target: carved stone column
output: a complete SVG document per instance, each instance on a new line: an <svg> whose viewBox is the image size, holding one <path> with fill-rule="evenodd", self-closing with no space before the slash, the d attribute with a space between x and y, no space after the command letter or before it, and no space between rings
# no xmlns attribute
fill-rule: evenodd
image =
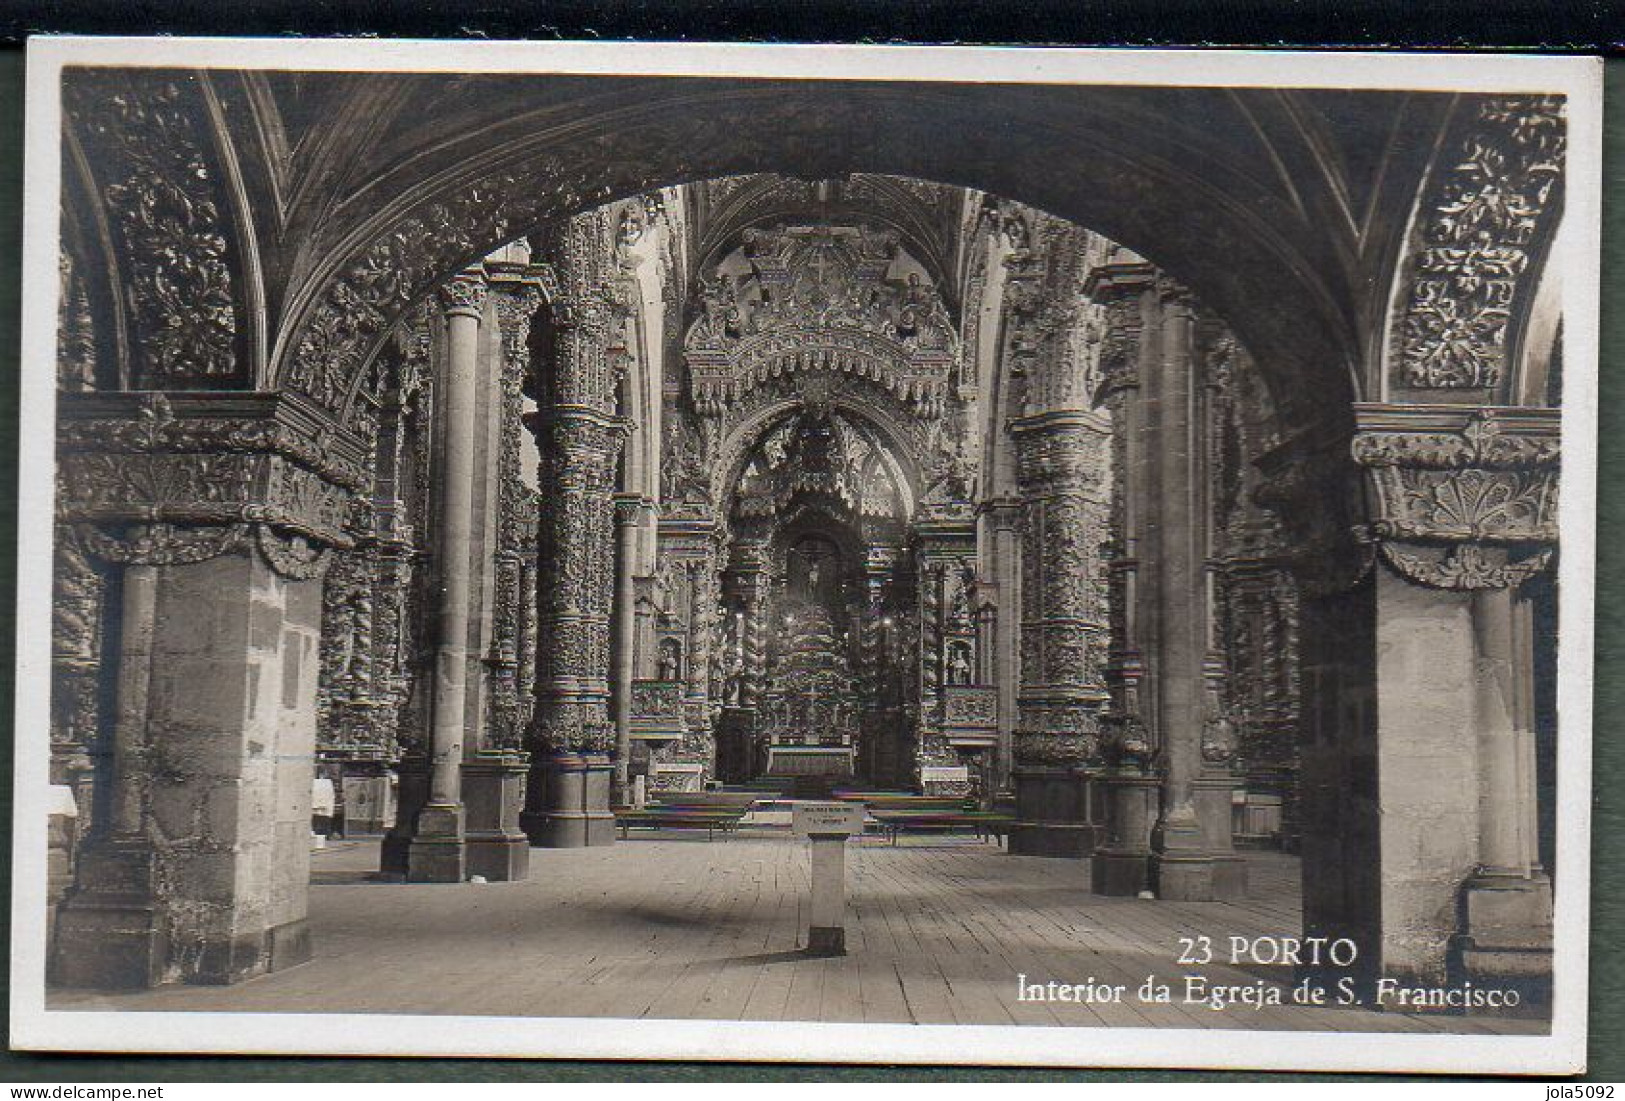
<svg viewBox="0 0 1625 1101"><path fill-rule="evenodd" d="M1021 677L1015 738L1017 818L1010 851L1031 855L1088 857L1100 841L1095 785L1099 761L1099 714L1109 698L1103 679L1108 639L1104 568L1099 551L1107 528L1110 423L1097 413L1069 409L1030 415L1015 422L1018 489L1026 504L1021 526Z"/></svg>
<svg viewBox="0 0 1625 1101"><path fill-rule="evenodd" d="M533 495L521 474L521 452L527 445L523 421L524 388L530 368L529 340L533 317L541 303L540 281L527 265L487 263L487 273L501 331L502 356L500 380L499 445L496 474L497 535L494 565L496 573L491 650L487 660L493 676L489 709L489 747L518 752L522 745L534 683L534 668L523 662L527 621L533 602L526 597L527 558L533 557Z"/></svg>
<svg viewBox="0 0 1625 1101"><path fill-rule="evenodd" d="M616 414L616 372L608 354L614 304L605 295L613 260L613 239L602 210L571 218L560 229L541 275L552 321L549 363L536 372L537 411L526 419L539 447L537 700L530 735L532 770L522 826L534 845L569 847L613 843L615 831L608 805L615 732L609 716L610 624L614 593L613 499L616 464L628 427Z"/></svg>
<svg viewBox="0 0 1625 1101"><path fill-rule="evenodd" d="M1145 651L1155 636L1154 588L1142 584L1142 561L1148 542L1147 524L1153 503L1153 472L1142 379L1147 357L1157 353L1154 341L1144 340L1147 320L1156 327L1156 270L1143 262L1101 266L1092 272L1086 290L1103 311L1102 337L1098 360L1100 402L1107 408L1112 424L1112 487L1109 529L1110 565L1109 612L1111 642L1105 676L1111 695L1102 750L1107 766L1101 778L1105 834L1091 864L1093 891L1105 895L1136 896L1150 886L1151 831L1158 815L1159 783L1151 767L1150 718L1155 700L1146 677Z"/></svg>
<svg viewBox="0 0 1625 1101"><path fill-rule="evenodd" d="M741 695L741 706L753 708L758 705L766 680L768 621L768 597L771 580L767 548L762 543L740 543L734 550L734 572L739 590L742 595L744 612L743 655L744 676Z"/></svg>
<svg viewBox="0 0 1625 1101"><path fill-rule="evenodd" d="M1154 836L1153 882L1159 899L1193 900L1240 897L1246 890L1246 864L1235 858L1231 838L1231 795L1236 783L1228 768L1234 751L1228 724L1219 712L1212 667L1213 641L1206 424L1203 406L1203 363L1197 337L1195 304L1183 289L1165 280L1161 286L1160 355L1153 361L1159 369L1146 391L1154 406L1151 427L1157 473L1155 513L1158 526L1154 562L1159 630L1150 670L1157 683L1157 729L1166 770L1161 814Z"/></svg>
<svg viewBox="0 0 1625 1101"><path fill-rule="evenodd" d="M722 767L713 722L725 699L727 668L731 654L718 652L726 625L719 620L720 576L717 564L718 550L715 523L694 509L683 509L688 515L666 516L663 509L657 523L657 554L671 603L667 610L671 624L680 634L683 682L682 715L684 733L679 754L686 760L701 759L711 777ZM638 674L652 677L657 671L656 654L652 652Z"/></svg>
<svg viewBox="0 0 1625 1101"><path fill-rule="evenodd" d="M1374 517L1371 527L1384 564L1376 584L1376 734L1381 853L1380 959L1383 972L1439 981L1452 977L1519 985L1532 992L1549 992L1552 937L1552 885L1538 858L1532 717L1526 688L1533 657L1529 631L1520 627L1519 586L1547 567L1556 546L1560 411L1553 409L1484 409L1456 406L1358 405L1353 455L1369 474Z"/></svg>
<svg viewBox="0 0 1625 1101"><path fill-rule="evenodd" d="M1020 613L1018 596L1021 563L1020 526L1022 507L1018 498L1005 498L986 502L979 507L991 551L991 562L984 562L985 590L993 595L995 609L991 643L982 655L988 678L997 690L997 743L993 781L997 789L1013 782L1014 746L1020 683Z"/></svg>
<svg viewBox="0 0 1625 1101"><path fill-rule="evenodd" d="M461 882L465 877L466 848L461 773L465 748L469 662L469 625L474 606L470 545L473 538L479 331L489 291L482 270L464 272L440 288L447 327L446 352L437 377L441 462L437 480L440 489L435 528L434 566L438 595L434 611L434 659L428 800L417 813L407 855L406 879L416 882Z"/></svg>
<svg viewBox="0 0 1625 1101"><path fill-rule="evenodd" d="M463 765L468 874L496 881L524 879L528 873L529 840L519 825L530 758L521 750L534 682L534 663L526 664L527 630L534 603L526 600L527 557L533 557L534 495L522 475L521 453L524 446L523 391L530 365L529 335L541 298L538 272L525 262L525 250L517 244L487 258L483 265L499 329L494 376L486 381L491 442L475 481L485 510L487 560L478 563L487 576L482 614L487 617L488 640L482 662L488 688L482 715L474 698L469 701L474 723L469 734L478 748ZM473 644L482 641L479 629L469 632Z"/></svg>
<svg viewBox="0 0 1625 1101"><path fill-rule="evenodd" d="M739 540L732 546L722 584L731 620L724 629L725 649L719 660L723 709L718 723L719 756L728 762L724 773L736 783L751 778L764 763L756 745L758 708L766 681L768 593L771 582L767 549L759 540Z"/></svg>
<svg viewBox="0 0 1625 1101"><path fill-rule="evenodd" d="M613 648L611 657L612 687L612 710L615 733L613 778L609 797L613 805L624 805L630 802L629 772L632 753L631 729L633 706L633 682L636 672L634 657L637 623L635 581L639 534L652 505L640 495L623 493L615 495L614 514L616 547L614 564L615 576L613 619Z"/></svg>
<svg viewBox="0 0 1625 1101"><path fill-rule="evenodd" d="M301 400L266 395L63 394L59 396L59 519L81 553L107 573L122 612L119 637L101 662L117 709L106 771L108 813L95 823L57 917L51 960L52 980L67 985L128 988L166 981L231 982L309 958L305 915L321 605L320 580L329 549L353 544L345 525L352 494L365 488L360 446Z"/></svg>

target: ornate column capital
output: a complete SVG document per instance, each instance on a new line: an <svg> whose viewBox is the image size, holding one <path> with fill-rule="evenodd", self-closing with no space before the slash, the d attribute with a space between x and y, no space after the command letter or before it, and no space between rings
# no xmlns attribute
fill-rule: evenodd
<svg viewBox="0 0 1625 1101"><path fill-rule="evenodd" d="M442 308L448 317L457 316L480 317L487 302L489 287L483 268L477 265L459 273L439 286L438 292Z"/></svg>
<svg viewBox="0 0 1625 1101"><path fill-rule="evenodd" d="M1350 446L1355 461L1365 470L1373 510L1366 536L1376 541L1387 564L1407 579L1430 587L1460 590L1500 588L1520 583L1546 566L1558 541L1558 478L1561 450L1559 409L1427 405L1411 406L1366 403L1356 406L1357 431Z"/></svg>
<svg viewBox="0 0 1625 1101"><path fill-rule="evenodd" d="M538 265L523 265L515 263L496 263L487 261L485 265L485 282L490 294L494 299L503 332L505 350L511 355L522 350L534 316L541 306L544 298L541 281L537 273Z"/></svg>
<svg viewBox="0 0 1625 1101"><path fill-rule="evenodd" d="M977 505L977 516L987 516L992 527L996 530L1014 531L1018 529L1025 507L1025 502L1018 496L1004 496L985 500Z"/></svg>
<svg viewBox="0 0 1625 1101"><path fill-rule="evenodd" d="M350 521L353 501L369 487L361 442L340 431L306 399L286 394L125 393L59 394L57 515L60 522L75 525L85 549L104 560L128 564L175 564L201 561L235 550L252 539L273 566L293 576L313 576L327 547L349 548L355 541Z"/></svg>
<svg viewBox="0 0 1625 1101"><path fill-rule="evenodd" d="M617 528L635 527L642 523L650 514L654 506L648 498L640 494L632 493L616 493L613 498L614 522Z"/></svg>

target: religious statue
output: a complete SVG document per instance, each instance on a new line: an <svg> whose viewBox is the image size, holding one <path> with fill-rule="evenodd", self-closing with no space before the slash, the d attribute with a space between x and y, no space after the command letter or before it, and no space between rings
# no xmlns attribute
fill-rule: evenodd
<svg viewBox="0 0 1625 1101"><path fill-rule="evenodd" d="M969 685L972 681L972 670L967 647L962 644L956 644L950 647L947 674L947 683L951 685Z"/></svg>
<svg viewBox="0 0 1625 1101"><path fill-rule="evenodd" d="M725 701L727 706L737 707L742 705L744 677L744 665L742 656L736 650L731 657L726 673L725 682Z"/></svg>
<svg viewBox="0 0 1625 1101"><path fill-rule="evenodd" d="M681 679L681 659L680 646L675 640L667 639L660 644L657 668L657 679L664 681L677 681Z"/></svg>

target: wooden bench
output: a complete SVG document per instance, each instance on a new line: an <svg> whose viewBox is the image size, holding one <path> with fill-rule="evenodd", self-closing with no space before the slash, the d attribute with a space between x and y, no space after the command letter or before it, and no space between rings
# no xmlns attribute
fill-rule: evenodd
<svg viewBox="0 0 1625 1101"><path fill-rule="evenodd" d="M1001 842L1008 837L1015 818L1009 813L979 809L974 800L959 797L918 795L910 793L843 790L833 794L837 800L864 803L870 816L890 838L894 846L903 831L973 832L980 840L994 839Z"/></svg>
<svg viewBox="0 0 1625 1101"><path fill-rule="evenodd" d="M631 828L665 829L706 829L710 841L719 829L726 836L735 831L758 799L753 793L713 792L669 794L641 808L629 807L613 807L617 826L626 838Z"/></svg>

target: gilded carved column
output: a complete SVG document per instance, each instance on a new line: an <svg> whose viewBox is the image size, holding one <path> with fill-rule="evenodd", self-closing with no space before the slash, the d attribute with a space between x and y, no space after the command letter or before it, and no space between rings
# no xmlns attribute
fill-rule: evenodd
<svg viewBox="0 0 1625 1101"><path fill-rule="evenodd" d="M1021 520L1020 679L1014 740L1019 819L1011 839L1012 851L1038 855L1087 857L1098 843L1094 782L1087 776L1099 766L1099 716L1108 698L1104 678L1108 637L1104 566L1099 551L1107 530L1111 428L1107 418L1093 411L1061 410L1024 416L1012 425L1017 451L1017 489L1026 506Z"/></svg>
<svg viewBox="0 0 1625 1101"><path fill-rule="evenodd" d="M537 699L529 736L534 760L523 825L533 844L569 847L613 842L615 829L608 807L611 761L616 739L609 712L610 629L615 587L613 498L617 462L627 430L616 412L616 369L609 354L615 306L605 293L613 259L613 243L604 211L593 211L564 222L542 271L552 327L549 361L536 373L537 411L526 418L539 448Z"/></svg>
<svg viewBox="0 0 1625 1101"><path fill-rule="evenodd" d="M522 747L535 669L523 662L529 601L526 596L527 552L533 520L532 492L522 477L522 451L528 444L523 421L524 388L530 368L529 342L532 320L541 303L539 280L526 265L486 265L500 330L502 353L499 386L499 447L496 467L497 541L494 557L496 591L491 651L486 660L492 672L489 725L491 748L517 751Z"/></svg>
<svg viewBox="0 0 1625 1101"><path fill-rule="evenodd" d="M994 596L993 628L981 654L988 681L996 687L997 746L993 781L997 789L1010 784L1014 766L1014 748L1020 684L1020 636L1019 579L1021 563L1020 533L1023 508L1018 497L1008 497L987 501L978 507L988 534L992 561L982 563L988 577L981 587Z"/></svg>

